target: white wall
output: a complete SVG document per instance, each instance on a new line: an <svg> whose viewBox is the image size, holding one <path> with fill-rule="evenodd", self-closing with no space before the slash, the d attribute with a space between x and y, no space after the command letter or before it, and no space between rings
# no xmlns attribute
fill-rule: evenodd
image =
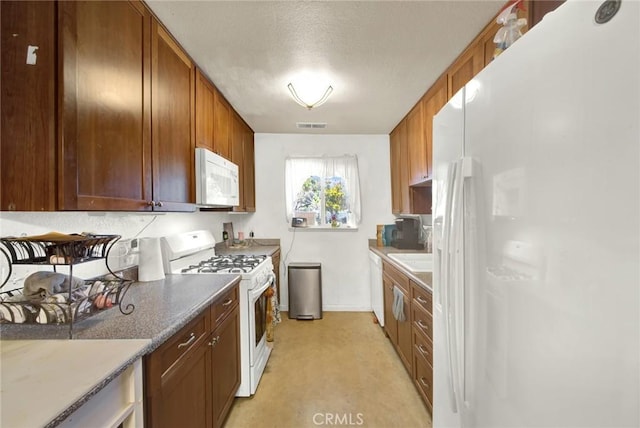
<svg viewBox="0 0 640 428"><path fill-rule="evenodd" d="M368 240L376 237L376 224L393 224L394 217L391 213L391 197L388 135L312 135L290 134L255 134L256 176L256 213L234 218L234 229L247 233L254 231L256 238L277 238L281 240L283 262L322 262L323 308L328 311L371 311L368 266ZM284 195L284 179L285 157L292 155L338 155L355 154L358 158L360 177L362 212L362 222L357 230L325 230L291 229L286 219ZM285 310L288 306L288 296L286 274L286 267L281 265L281 305Z"/></svg>

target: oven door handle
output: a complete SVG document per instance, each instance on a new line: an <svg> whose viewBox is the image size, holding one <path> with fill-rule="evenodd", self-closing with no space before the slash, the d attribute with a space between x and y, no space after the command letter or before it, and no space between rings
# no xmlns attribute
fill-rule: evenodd
<svg viewBox="0 0 640 428"><path fill-rule="evenodd" d="M254 289L250 290L250 294L253 301L254 301L260 296L270 287L274 284L275 276L273 273L270 273L267 280L261 286Z"/></svg>

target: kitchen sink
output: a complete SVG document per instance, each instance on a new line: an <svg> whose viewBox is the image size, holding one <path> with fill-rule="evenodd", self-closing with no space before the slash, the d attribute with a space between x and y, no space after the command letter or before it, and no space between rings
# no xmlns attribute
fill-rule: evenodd
<svg viewBox="0 0 640 428"><path fill-rule="evenodd" d="M390 253L388 256L406 269L414 273L425 272L431 272L433 269L433 254L429 253Z"/></svg>

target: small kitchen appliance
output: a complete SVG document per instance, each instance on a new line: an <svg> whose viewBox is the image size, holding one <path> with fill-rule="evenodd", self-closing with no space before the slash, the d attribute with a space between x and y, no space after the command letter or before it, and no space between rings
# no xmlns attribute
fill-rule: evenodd
<svg viewBox="0 0 640 428"><path fill-rule="evenodd" d="M400 249L420 249L424 246L420 244L421 226L421 219L418 217L400 217L395 220L396 229L395 229L393 241L393 247Z"/></svg>
<svg viewBox="0 0 640 428"><path fill-rule="evenodd" d="M204 148L195 148L195 155L196 177L195 178L196 190L196 202L198 206L211 207L227 207L239 205L239 189L238 166L226 159ZM233 235L229 238L233 239Z"/></svg>
<svg viewBox="0 0 640 428"><path fill-rule="evenodd" d="M162 249L165 272L169 274L241 274L239 303L240 315L240 335L241 381L236 396L248 397L254 394L270 355L273 343L266 340L267 313L267 302L270 297L269 288L274 287L275 279L271 257L264 255L229 254L221 255L215 253L215 239L209 231L201 230L162 237Z"/></svg>

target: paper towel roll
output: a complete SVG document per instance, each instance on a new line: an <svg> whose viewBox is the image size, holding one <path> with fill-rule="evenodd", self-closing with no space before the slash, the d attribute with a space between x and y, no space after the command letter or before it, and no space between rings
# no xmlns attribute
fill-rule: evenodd
<svg viewBox="0 0 640 428"><path fill-rule="evenodd" d="M162 260L160 242L159 238L141 238L139 241L140 254L139 258L138 279L143 282L160 280L165 278Z"/></svg>

